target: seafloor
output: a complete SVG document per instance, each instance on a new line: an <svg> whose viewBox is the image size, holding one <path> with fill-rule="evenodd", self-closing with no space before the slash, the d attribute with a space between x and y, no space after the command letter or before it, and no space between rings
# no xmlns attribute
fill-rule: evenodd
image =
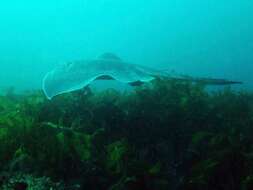
<svg viewBox="0 0 253 190"><path fill-rule="evenodd" d="M181 82L157 80L150 85L139 87L132 92L122 93L112 90L96 93L87 88L80 91L59 96L50 101L45 98L42 92L36 92L25 95L16 95L11 91L4 96L0 96L0 190L7 190L149 190L253 190L253 94L243 91L234 91L229 88L219 91L211 92L206 90L203 85Z"/></svg>

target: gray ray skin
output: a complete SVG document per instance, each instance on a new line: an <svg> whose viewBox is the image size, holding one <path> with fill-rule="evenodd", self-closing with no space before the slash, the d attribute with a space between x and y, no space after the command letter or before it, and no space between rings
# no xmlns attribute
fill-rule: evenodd
<svg viewBox="0 0 253 190"><path fill-rule="evenodd" d="M95 80L116 80L121 82L130 84L138 81L143 82L148 82L154 79L154 76L150 75L150 71L144 72L145 68L135 65L126 63L116 56L112 54L103 54L103 55L93 60L88 60L72 62L66 63L59 66L50 72L46 74L43 80L43 90L46 96L50 99L55 96L60 94L69 92L80 89L88 85Z"/></svg>
<svg viewBox="0 0 253 190"><path fill-rule="evenodd" d="M222 79L196 78L185 76L179 75L175 76L164 71L161 71L139 65L131 64L125 62L115 55L110 53L106 53L96 58L98 59L70 62L66 63L59 66L54 69L46 74L43 80L43 90L48 99L50 99L57 95L73 91L78 90L88 85L95 80L115 80L132 85L139 85L143 83L148 82L158 77L163 77L173 79L196 82L201 82L209 84L221 85L237 83L238 82L229 81Z"/></svg>

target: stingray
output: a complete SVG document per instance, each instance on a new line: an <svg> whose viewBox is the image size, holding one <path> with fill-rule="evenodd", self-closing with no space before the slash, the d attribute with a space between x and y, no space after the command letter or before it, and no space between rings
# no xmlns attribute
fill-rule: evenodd
<svg viewBox="0 0 253 190"><path fill-rule="evenodd" d="M70 62L60 65L51 71L46 74L43 80L43 90L48 99L50 99L57 95L81 89L88 85L96 80L114 80L134 86L142 85L144 83L149 82L157 78L174 79L184 81L201 82L210 85L224 85L240 83L241 82L227 80L223 79L203 78L197 78L181 75L177 75L170 73L166 71L162 71L139 65L133 64L128 63L124 61L117 56L111 53L106 53L92 60L87 60Z"/></svg>

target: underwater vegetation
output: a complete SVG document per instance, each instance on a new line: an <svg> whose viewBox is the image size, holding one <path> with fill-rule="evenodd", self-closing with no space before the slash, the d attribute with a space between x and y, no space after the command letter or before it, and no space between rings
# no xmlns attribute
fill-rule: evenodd
<svg viewBox="0 0 253 190"><path fill-rule="evenodd" d="M206 90L204 85L181 81L155 80L150 84L138 87L132 92L121 93L114 90L108 90L98 93L92 92L89 87L48 100L44 97L43 92L36 92L25 95L8 94L0 97L0 189L30 190L59 189L74 190L78 189L101 190L166 190L170 189L189 190L249 190L253 189L253 94L241 91L234 91L228 87L223 90L211 92Z"/></svg>

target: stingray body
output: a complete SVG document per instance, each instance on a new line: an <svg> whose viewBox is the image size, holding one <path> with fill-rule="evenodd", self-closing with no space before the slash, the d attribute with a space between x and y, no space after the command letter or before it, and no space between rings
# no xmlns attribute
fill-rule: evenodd
<svg viewBox="0 0 253 190"><path fill-rule="evenodd" d="M212 84L227 84L238 83L221 79L207 79L194 78L183 76L173 76L164 71L161 71L138 65L130 64L123 61L115 55L110 53L106 53L93 60L86 60L82 61L70 62L63 64L57 67L53 70L46 74L43 80L43 90L48 99L60 94L78 90L88 85L95 80L116 80L133 86L137 86L150 81L158 77L172 78L180 80L184 80L196 82L201 81Z"/></svg>

